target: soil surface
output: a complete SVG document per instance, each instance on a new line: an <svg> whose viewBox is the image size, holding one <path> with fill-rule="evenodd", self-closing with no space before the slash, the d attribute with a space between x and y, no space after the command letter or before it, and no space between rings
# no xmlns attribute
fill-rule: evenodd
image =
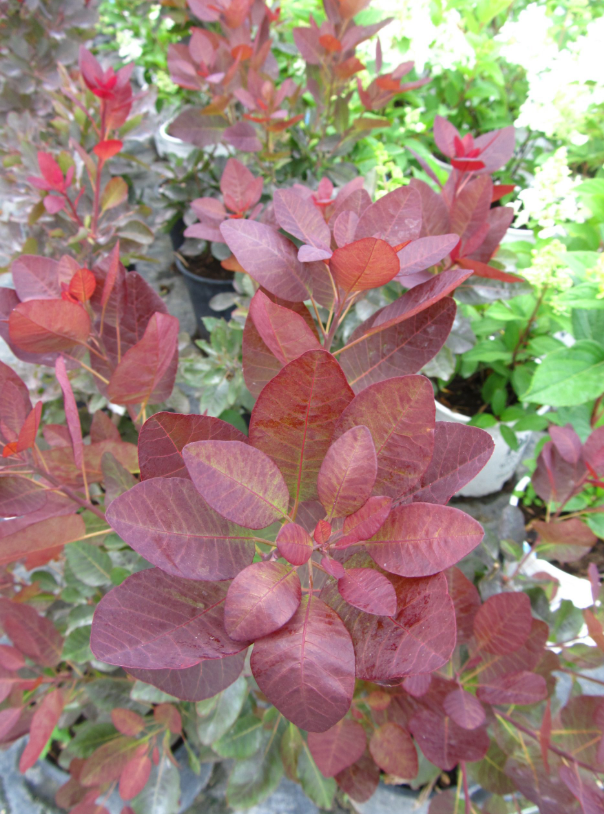
<svg viewBox="0 0 604 814"><path fill-rule="evenodd" d="M234 272L224 269L219 261L209 253L192 257L185 257L179 254L178 257L188 271L198 277L220 281L230 281L234 279Z"/></svg>
<svg viewBox="0 0 604 814"><path fill-rule="evenodd" d="M445 406L455 412L471 417L485 409L481 392L487 372L483 371L478 371L467 379L457 376L438 392L438 400Z"/></svg>

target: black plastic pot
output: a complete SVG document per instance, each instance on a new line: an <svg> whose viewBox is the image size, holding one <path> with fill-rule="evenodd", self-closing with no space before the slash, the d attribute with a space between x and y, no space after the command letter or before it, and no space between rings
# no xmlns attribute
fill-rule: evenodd
<svg viewBox="0 0 604 814"><path fill-rule="evenodd" d="M175 255L175 265L184 278L195 314L199 332L204 336L208 335L202 321L202 317L212 317L230 319L234 306L221 311L215 311L210 306L210 300L217 294L234 292L232 281L218 280L202 277L191 273L184 265L179 258Z"/></svg>

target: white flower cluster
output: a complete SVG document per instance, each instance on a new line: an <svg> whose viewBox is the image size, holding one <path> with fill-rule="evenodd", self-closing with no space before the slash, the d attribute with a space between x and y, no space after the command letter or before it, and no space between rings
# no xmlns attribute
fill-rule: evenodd
<svg viewBox="0 0 604 814"><path fill-rule="evenodd" d="M561 224L567 221L582 222L585 218L573 188L582 180L573 178L567 163L567 151L565 147L561 147L551 154L541 166L537 168L531 186L518 192L516 207L518 211L514 226L521 226L533 221L542 227L539 237L544 238L562 234L563 230Z"/></svg>
<svg viewBox="0 0 604 814"><path fill-rule="evenodd" d="M604 41L604 16L590 22L586 35L568 43L561 51L551 35L552 23L544 5L532 3L520 13L517 21L505 23L497 37L501 44L500 53L506 59L525 68L529 84L528 97L521 109L516 125L544 132L548 136L567 140L576 145L586 143L585 125L596 106L604 104L604 60L601 55Z"/></svg>
<svg viewBox="0 0 604 814"><path fill-rule="evenodd" d="M374 0L372 7L387 16L394 16L394 22L382 33L382 42L385 62L394 65L400 61L400 50L396 45L389 47L388 38L393 36L397 39L405 38L410 41L409 47L404 57L414 61L417 69L420 73L429 63L433 76L458 65L474 66L476 59L475 51L466 38L460 14L454 9L442 10L441 19L436 23L432 20L431 3L415 0Z"/></svg>
<svg viewBox="0 0 604 814"><path fill-rule="evenodd" d="M541 247L532 251L532 262L530 267L522 270L522 275L534 286L539 289L547 287L554 292L560 294L572 287L574 282L565 260L566 246L555 238Z"/></svg>
<svg viewBox="0 0 604 814"><path fill-rule="evenodd" d="M590 269L586 270L586 277L587 279L598 283L599 290L597 296L596 294L597 299L604 299L604 253L600 253L596 264Z"/></svg>

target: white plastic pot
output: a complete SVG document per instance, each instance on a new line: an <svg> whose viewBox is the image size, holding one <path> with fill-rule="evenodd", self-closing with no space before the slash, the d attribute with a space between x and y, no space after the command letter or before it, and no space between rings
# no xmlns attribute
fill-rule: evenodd
<svg viewBox="0 0 604 814"><path fill-rule="evenodd" d="M196 149L194 145L185 142L168 134L167 131L173 120L170 120L161 125L154 135L154 141L157 152L160 157L165 158L171 155L181 158L186 158Z"/></svg>
<svg viewBox="0 0 604 814"><path fill-rule="evenodd" d="M464 497L480 497L500 491L506 481L510 479L521 461L527 446L532 436L532 430L517 432L518 449L514 450L509 447L502 435L500 429L500 422L498 424L485 430L492 436L495 445L493 453L486 465L476 477L460 490L457 494ZM465 424L469 423L472 418L453 411L436 401L436 420Z"/></svg>

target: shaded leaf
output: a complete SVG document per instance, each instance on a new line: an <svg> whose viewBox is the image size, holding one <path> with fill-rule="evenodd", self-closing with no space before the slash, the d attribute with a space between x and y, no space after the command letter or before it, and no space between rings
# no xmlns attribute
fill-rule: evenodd
<svg viewBox="0 0 604 814"><path fill-rule="evenodd" d="M523 671L502 676L487 683L480 682L478 690L478 697L485 703L506 705L510 704L521 705L527 705L536 704L547 697L547 688L545 680L540 674Z"/></svg>
<svg viewBox="0 0 604 814"><path fill-rule="evenodd" d="M317 766L307 745L304 742L298 758L298 775L301 786L308 798L322 809L331 809L336 789L336 782L332 778L328 778L323 775Z"/></svg>
<svg viewBox="0 0 604 814"><path fill-rule="evenodd" d="M248 714L238 719L232 728L217 740L212 743L212 749L222 757L244 759L253 756L261 746L263 727L261 719L252 714Z"/></svg>
<svg viewBox="0 0 604 814"><path fill-rule="evenodd" d="M244 676L240 676L237 680L227 688L216 698L211 701L213 708L208 715L204 716L198 704L198 711L197 734L202 744L209 745L226 733L238 718L246 698L248 691L247 682Z"/></svg>
<svg viewBox="0 0 604 814"><path fill-rule="evenodd" d="M23 773L34 765L47 743L62 714L64 706L64 699L61 690L53 690L46 695L33 714L30 730L30 737L21 755L19 762L19 770Z"/></svg>
<svg viewBox="0 0 604 814"><path fill-rule="evenodd" d="M148 670L128 668L129 673L140 680L152 685L174 697L187 701L200 701L214 696L235 682L242 672L244 664L246 651L217 659L204 660L191 667L182 669L159 669Z"/></svg>
<svg viewBox="0 0 604 814"><path fill-rule="evenodd" d="M363 727L357 722L345 718L323 733L310 732L308 736L308 747L316 765L325 778L333 777L359 760L365 751L366 743L366 736Z"/></svg>
<svg viewBox="0 0 604 814"><path fill-rule="evenodd" d="M414 714L409 723L409 727L422 752L427 759L444 770L450 771L462 760L470 762L481 760L486 755L489 745L489 738L485 729L479 728L472 730L464 729L456 724L453 720L425 708Z"/></svg>
<svg viewBox="0 0 604 814"><path fill-rule="evenodd" d="M512 653L520 648L526 641L531 631L532 619L530 601L527 595L521 592L510 592L495 595L489 598L478 611L474 620L474 633L479 647L489 653L497 655L504 655Z"/></svg>
<svg viewBox="0 0 604 814"><path fill-rule="evenodd" d="M380 772L379 768L371 757L366 753L354 764L337 775L335 779L339 787L355 801L361 803L365 802L371 798L377 788L380 777Z"/></svg>
<svg viewBox="0 0 604 814"><path fill-rule="evenodd" d="M33 607L21 603L17 603L4 598L0 598L0 623L5 633L11 640L14 646L34 662L45 667L54 667L60 662L63 645L63 640L51 621L39 615Z"/></svg>
<svg viewBox="0 0 604 814"><path fill-rule="evenodd" d="M111 573L113 564L108 554L97 546L87 542L82 541L71 543L66 549L67 560L78 579L85 584L94 587L111 584Z"/></svg>
<svg viewBox="0 0 604 814"><path fill-rule="evenodd" d="M369 750L377 765L384 771L399 778L411 779L418 774L418 759L416 749L408 732L395 723L389 722L379 727L373 732L369 745Z"/></svg>
<svg viewBox="0 0 604 814"><path fill-rule="evenodd" d="M443 703L443 707L446 713L456 724L465 729L473 730L484 724L486 717L485 711L480 702L474 695L462 689L457 689L448 694L445 698Z"/></svg>

